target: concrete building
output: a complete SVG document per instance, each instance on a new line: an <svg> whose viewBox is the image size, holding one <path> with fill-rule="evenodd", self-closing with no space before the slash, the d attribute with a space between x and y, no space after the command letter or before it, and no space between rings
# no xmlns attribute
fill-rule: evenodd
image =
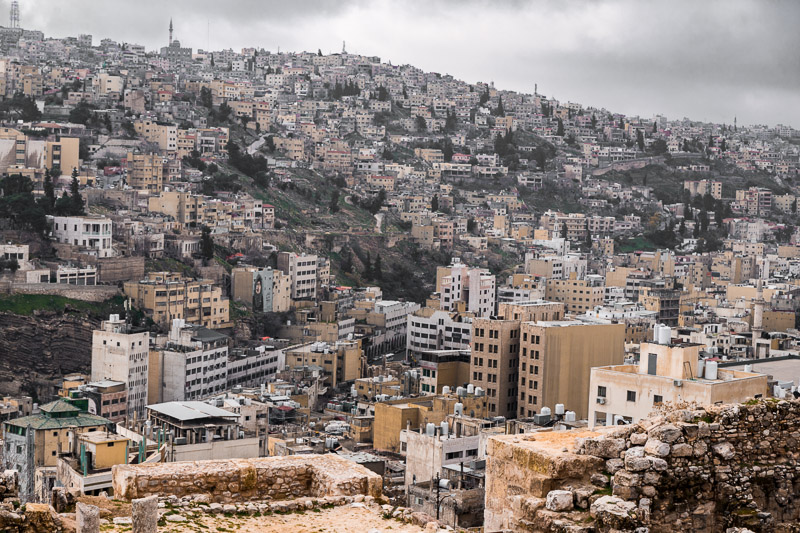
<svg viewBox="0 0 800 533"><path fill-rule="evenodd" d="M280 252L278 255L277 266L283 273L289 275L291 283L291 296L292 300L315 300L317 295L317 255L296 254L289 252Z"/></svg>
<svg viewBox="0 0 800 533"><path fill-rule="evenodd" d="M455 391L457 387L464 386L470 383L470 350L428 350L420 352L418 359L421 373L420 382L420 393L425 394L441 394L445 392L444 387L448 387L451 391Z"/></svg>
<svg viewBox="0 0 800 533"><path fill-rule="evenodd" d="M318 367L324 376L326 384L334 387L344 382L349 382L361 377L362 359L361 340L354 341L339 341L334 343L316 342L290 348L286 350L286 366L290 368Z"/></svg>
<svg viewBox="0 0 800 533"><path fill-rule="evenodd" d="M154 153L132 153L128 153L126 162L127 168L127 183L131 188L139 190L145 190L155 194L163 190L164 174L164 158L160 154Z"/></svg>
<svg viewBox="0 0 800 533"><path fill-rule="evenodd" d="M517 405L520 347L520 320L510 320L476 318L473 322L473 334L471 344L471 383L485 391L489 416L501 416L512 419L516 414Z"/></svg>
<svg viewBox="0 0 800 533"><path fill-rule="evenodd" d="M540 412L542 406L554 409L556 404L563 404L569 410L574 411L579 419L587 417L588 388L591 368L597 366L622 363L624 355L625 324L588 324L576 321L551 321L538 323L528 322L522 323L520 344L517 413L518 417L530 417Z"/></svg>
<svg viewBox="0 0 800 533"><path fill-rule="evenodd" d="M243 302L246 306L257 312L284 312L289 310L291 306L291 277L279 270L274 270L270 268L262 269L249 266L235 267L231 272L232 290L232 296L234 300Z"/></svg>
<svg viewBox="0 0 800 533"><path fill-rule="evenodd" d="M203 399L227 389L228 359L228 337L205 327L186 324L182 319L174 319L164 346L150 351L149 358L148 392L151 403Z"/></svg>
<svg viewBox="0 0 800 533"><path fill-rule="evenodd" d="M150 340L148 332L135 332L126 321L120 319L119 315L110 315L109 319L102 322L101 329L93 331L92 346L91 377L92 382L105 382L112 381L124 383L127 392L125 402L127 406L124 415L130 418L136 417L140 419L145 415L145 407L148 402L148 356ZM104 412L101 408L98 413Z"/></svg>
<svg viewBox="0 0 800 533"><path fill-rule="evenodd" d="M229 299L223 296L222 289L208 280L194 280L186 278L175 272L149 272L146 279L135 282L125 282L123 289L124 294L131 298L134 306L143 311L157 323L166 326L174 319L181 319L190 324L195 324L214 329L230 327L229 309Z"/></svg>
<svg viewBox="0 0 800 533"><path fill-rule="evenodd" d="M634 423L650 415L654 408L666 402L674 405L686 402L701 405L743 402L749 398L766 396L768 389L768 375L752 372L718 368L716 362L701 360L699 356L702 345L691 343L672 344L668 328L658 328L667 330L666 336L658 342L641 343L639 363L596 367L591 370L588 410L590 426Z"/></svg>
<svg viewBox="0 0 800 533"><path fill-rule="evenodd" d="M473 318L472 314L449 312L425 307L408 316L407 339L407 349L412 357L424 351L433 350L458 350L469 349L472 332L472 324Z"/></svg>
<svg viewBox="0 0 800 533"><path fill-rule="evenodd" d="M546 288L545 299L563 303L568 313L582 313L602 305L604 301L604 285L602 277L591 277L587 279L577 279L573 276L569 279L548 279Z"/></svg>
<svg viewBox="0 0 800 533"><path fill-rule="evenodd" d="M52 224L52 236L60 243L73 245L86 249L88 254L99 258L113 257L114 253L112 246L113 221L102 216L76 216L72 217L60 216L50 217Z"/></svg>
<svg viewBox="0 0 800 533"><path fill-rule="evenodd" d="M458 259L454 259L452 264L447 267L437 267L436 291L440 296L441 309L451 311L459 309L458 302L466 304L465 310L480 317L488 317L494 313L496 300L496 285L495 276L485 269L471 268L464 264Z"/></svg>

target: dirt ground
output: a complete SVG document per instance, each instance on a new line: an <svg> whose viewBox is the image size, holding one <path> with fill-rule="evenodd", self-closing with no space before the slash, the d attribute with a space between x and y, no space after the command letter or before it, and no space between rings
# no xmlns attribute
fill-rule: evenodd
<svg viewBox="0 0 800 533"><path fill-rule="evenodd" d="M179 523L170 522L159 528L159 532L173 532L178 533L201 532L207 533L216 532L279 533L376 533L419 533L424 531L422 527L406 524L394 519L384 519L379 511L361 507L353 507L347 505L327 509L306 511L302 513L291 513L283 515L256 516L234 516L216 515L185 513L187 521ZM117 532L130 531L130 526L108 524L100 528L104 532Z"/></svg>

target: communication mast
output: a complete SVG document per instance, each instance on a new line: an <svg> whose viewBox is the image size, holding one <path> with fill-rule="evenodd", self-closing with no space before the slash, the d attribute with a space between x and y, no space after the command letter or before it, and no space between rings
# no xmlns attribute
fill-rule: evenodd
<svg viewBox="0 0 800 533"><path fill-rule="evenodd" d="M14 0L11 2L10 15L10 28L20 28L19 13L19 5L18 0Z"/></svg>

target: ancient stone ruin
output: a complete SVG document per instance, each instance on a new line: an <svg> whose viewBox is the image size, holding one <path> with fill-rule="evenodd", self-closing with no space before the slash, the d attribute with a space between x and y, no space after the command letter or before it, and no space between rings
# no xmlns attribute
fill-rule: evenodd
<svg viewBox="0 0 800 533"><path fill-rule="evenodd" d="M645 531L677 531L712 532L747 529L758 532L800 531L800 449L800 401L765 399L742 404L677 410L630 425L600 428L596 431L559 432L493 437L488 446L485 531Z"/></svg>

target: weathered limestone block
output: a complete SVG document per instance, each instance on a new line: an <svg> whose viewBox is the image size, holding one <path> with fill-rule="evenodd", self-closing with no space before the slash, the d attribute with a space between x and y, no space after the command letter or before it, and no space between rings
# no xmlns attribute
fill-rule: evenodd
<svg viewBox="0 0 800 533"><path fill-rule="evenodd" d="M729 442L725 441L713 445L712 449L715 455L720 457L725 460L730 460L736 455L736 451L733 445Z"/></svg>
<svg viewBox="0 0 800 533"><path fill-rule="evenodd" d="M573 507L573 495L571 491L565 490L553 490L548 493L546 499L545 507L549 510L558 512L571 510Z"/></svg>
<svg viewBox="0 0 800 533"><path fill-rule="evenodd" d="M76 513L77 533L98 533L100 528L100 523L99 508L96 506L86 504L78 502L76 506Z"/></svg>
<svg viewBox="0 0 800 533"><path fill-rule="evenodd" d="M648 438L648 434L644 432L638 433L632 433L629 440L632 446L641 446L645 444Z"/></svg>
<svg viewBox="0 0 800 533"><path fill-rule="evenodd" d="M612 496L603 496L597 500L591 505L590 512L591 516L597 520L599 526L616 530L622 530L633 529L637 527L638 523L633 513L636 508L636 503L622 500L618 497Z"/></svg>
<svg viewBox="0 0 800 533"><path fill-rule="evenodd" d="M157 532L158 512L158 496L150 496L145 498L137 499L132 500L132 533L153 533Z"/></svg>
<svg viewBox="0 0 800 533"><path fill-rule="evenodd" d="M684 443L674 444L671 451L671 455L675 457L687 457L693 455L693 446Z"/></svg>
<svg viewBox="0 0 800 533"><path fill-rule="evenodd" d="M660 457L664 457L670 454L670 445L666 443L656 439L651 438L645 443L644 450L646 454L655 456Z"/></svg>
<svg viewBox="0 0 800 533"><path fill-rule="evenodd" d="M626 443L624 439L617 439L611 438L600 437L596 438L586 438L584 444L585 454L608 459L619 457L620 453L626 449Z"/></svg>
<svg viewBox="0 0 800 533"><path fill-rule="evenodd" d="M657 426L649 431L649 435L651 439L659 440L668 444L671 444L678 440L682 435L681 429L672 424L663 424L665 425Z"/></svg>

